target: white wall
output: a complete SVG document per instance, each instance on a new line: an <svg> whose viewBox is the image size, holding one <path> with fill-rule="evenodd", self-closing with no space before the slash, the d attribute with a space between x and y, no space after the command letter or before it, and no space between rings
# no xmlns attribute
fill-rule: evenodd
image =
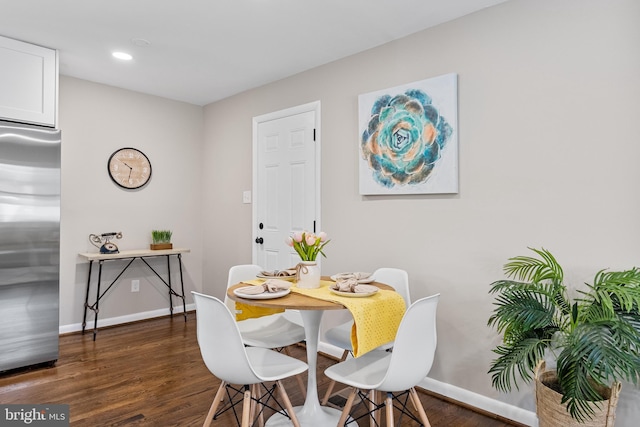
<svg viewBox="0 0 640 427"><path fill-rule="evenodd" d="M201 161L203 134L203 111L201 107L115 88L69 77L60 76L59 126L62 131L61 249L60 322L62 331L78 330L82 321L88 266L86 260L78 256L78 252L98 252L89 242L88 235L121 230L124 238L113 241L123 250L149 248L152 229L172 229L174 247L190 248L192 252L183 255L186 293L202 286L202 262ZM169 303L165 286L138 260L125 272L117 286L111 289L100 303L100 319L125 321L168 311ZM143 151L150 159L152 166L152 178L144 188L133 191L123 190L112 182L107 172L107 162L111 154L120 147L134 147ZM122 261L107 261L103 269L103 291L124 265ZM149 261L166 279L166 258L157 258ZM130 279L141 279L140 293L130 293ZM95 263L90 302L95 300L97 263ZM172 267L172 282L179 283L178 268L176 263ZM93 313L89 312L89 320L93 320ZM174 305L181 306L174 298Z"/></svg>
<svg viewBox="0 0 640 427"><path fill-rule="evenodd" d="M578 287L602 268L623 269L639 263L640 206L637 131L637 115L640 110L640 25L640 3L633 0L541 0L513 0L406 38L227 99L205 107L204 229L206 262L203 266L204 290L222 296L229 266L251 261L251 206L242 204L241 192L251 188L251 119L255 116L317 100L322 102L322 224L332 239L323 262L324 275L347 270L370 271L385 265L408 270L414 299L438 292L442 294L438 317L439 343L435 363L430 375L435 381L533 411L535 403L529 386L505 396L493 390L487 372L498 337L486 325L493 303L487 292L490 282L503 277L501 267L509 257L527 253L527 246L550 249L564 266L570 282ZM459 74L459 103L460 191L456 195L363 197L358 194L358 155L357 95L452 72ZM617 426L630 427L640 415L637 405L638 391L626 386L619 404Z"/></svg>

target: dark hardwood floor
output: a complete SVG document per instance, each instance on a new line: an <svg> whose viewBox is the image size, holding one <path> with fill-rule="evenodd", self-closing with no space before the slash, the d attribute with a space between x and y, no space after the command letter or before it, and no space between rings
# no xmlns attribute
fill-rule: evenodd
<svg viewBox="0 0 640 427"><path fill-rule="evenodd" d="M99 330L97 340L93 342L91 333L65 335L60 338L60 358L55 366L0 374L0 404L69 404L71 426L129 426L133 425L166 426L201 426L220 382L209 372L202 361L196 339L196 326L195 313L189 313L187 322L180 316L160 318ZM505 427L515 425L471 410L424 392L419 393L432 426L476 427ZM323 373L324 369L336 361L321 354L318 359L318 383L320 397L329 383ZM294 406L302 404L304 400L294 379L289 379L284 383ZM213 426L231 427L237 424L229 410L214 422ZM291 348L291 355L305 359L305 349L299 345ZM404 416L399 427L419 425Z"/></svg>

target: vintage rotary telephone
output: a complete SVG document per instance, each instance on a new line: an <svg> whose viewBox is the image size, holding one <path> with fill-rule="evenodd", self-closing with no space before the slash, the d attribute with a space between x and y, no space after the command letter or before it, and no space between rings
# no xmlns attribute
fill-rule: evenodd
<svg viewBox="0 0 640 427"><path fill-rule="evenodd" d="M91 234L89 235L89 239L91 243L95 246L99 248L101 254L115 254L119 253L118 247L113 243L109 241L113 238L120 239L122 238L122 232L112 232L108 233L103 233L99 235Z"/></svg>

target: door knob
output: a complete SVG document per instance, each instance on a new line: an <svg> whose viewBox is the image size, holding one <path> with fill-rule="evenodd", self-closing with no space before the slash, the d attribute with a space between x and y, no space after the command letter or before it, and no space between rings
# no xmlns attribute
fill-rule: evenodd
<svg viewBox="0 0 640 427"><path fill-rule="evenodd" d="M263 244L263 238L261 237L257 237L255 240L255 242L259 244Z"/></svg>

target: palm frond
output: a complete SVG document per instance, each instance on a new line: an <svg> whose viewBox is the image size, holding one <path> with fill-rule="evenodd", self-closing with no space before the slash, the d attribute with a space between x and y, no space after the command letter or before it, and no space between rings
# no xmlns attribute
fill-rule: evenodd
<svg viewBox="0 0 640 427"><path fill-rule="evenodd" d="M543 357L545 349L548 347L550 341L538 338L534 332L531 332L528 338L523 339L512 345L499 346L493 351L500 356L493 361L490 369L488 373L492 374L492 385L497 389L506 392L511 391L512 384L518 389L518 377L528 383L532 378L532 373L538 361Z"/></svg>
<svg viewBox="0 0 640 427"><path fill-rule="evenodd" d="M612 298L615 297L619 302L623 310L629 311L640 305L640 274L638 270L634 269L622 271L611 271L601 270L595 276L593 285L589 285L589 288L593 290L594 296L599 302L609 308L613 309Z"/></svg>
<svg viewBox="0 0 640 427"><path fill-rule="evenodd" d="M518 289L502 293L496 297L494 313L489 320L489 326L495 326L499 332L503 332L508 325L516 325L520 328L526 330L532 330L554 325L554 318L555 311L554 306L547 294L528 289Z"/></svg>
<svg viewBox="0 0 640 427"><path fill-rule="evenodd" d="M544 249L539 250L532 248L528 248L537 253L542 259L526 256L521 256L510 258L508 263L504 267L504 271L507 277L517 278L518 280L538 283L547 280L560 284L563 280L563 271L561 267L550 252Z"/></svg>
<svg viewBox="0 0 640 427"><path fill-rule="evenodd" d="M561 353L558 359L557 373L559 382L562 388L562 403L567 405L567 409L572 417L580 422L585 422L593 417L595 409L599 407L598 401L603 399L602 398L589 380L589 377L585 367L578 358L572 356L566 347Z"/></svg>
<svg viewBox="0 0 640 427"><path fill-rule="evenodd" d="M567 408L573 418L579 421L584 421L592 417L594 409L600 406L597 402L604 399L598 392L597 386L606 387L618 379L625 379L635 383L640 371L638 355L628 351L629 342L635 339L635 333L626 328L617 329L615 322L604 320L600 322L594 321L582 324L567 338L569 342L558 357L558 380L562 384L563 394L562 403L567 403Z"/></svg>
<svg viewBox="0 0 640 427"><path fill-rule="evenodd" d="M640 346L640 311L638 305L634 305L631 310L624 310L616 297L613 297L612 300L614 308L614 311L620 322L627 324L634 329L639 337L637 341L638 346Z"/></svg>

